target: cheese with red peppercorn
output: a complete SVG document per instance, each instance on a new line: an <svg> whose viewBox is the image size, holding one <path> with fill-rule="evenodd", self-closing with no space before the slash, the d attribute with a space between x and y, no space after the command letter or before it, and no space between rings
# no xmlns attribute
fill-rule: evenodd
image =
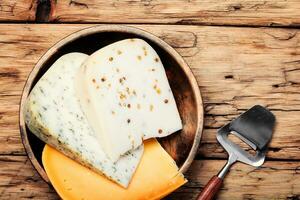
<svg viewBox="0 0 300 200"><path fill-rule="evenodd" d="M146 42L140 39L127 39L119 41L100 49L87 58L82 65L76 77L76 92L83 110L89 122L105 152L112 161L116 161L123 155L129 151L137 148L141 145L143 140L156 137L165 137L183 128L176 104L166 74L164 67L156 51Z"/></svg>

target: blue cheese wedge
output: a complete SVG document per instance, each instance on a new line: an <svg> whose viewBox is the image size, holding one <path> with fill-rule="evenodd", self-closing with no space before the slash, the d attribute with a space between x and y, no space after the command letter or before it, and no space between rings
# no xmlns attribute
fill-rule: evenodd
<svg viewBox="0 0 300 200"><path fill-rule="evenodd" d="M114 163L105 154L101 145L97 139L95 132L91 129L85 116L75 95L75 87L74 78L82 63L88 56L81 53L70 53L63 56L56 61L36 84L32 90L26 103L25 110L25 120L28 127L35 135L45 142L56 148L67 156L77 161L83 165L99 173L103 174L110 179L124 187L127 187L134 173L143 153L143 145L135 150L127 153Z"/></svg>
<svg viewBox="0 0 300 200"><path fill-rule="evenodd" d="M127 39L112 44L101 49L92 54L82 65L76 77L77 81L76 91L83 109L91 126L95 132L106 153L112 161L118 160L120 156L131 150L140 146L145 139L156 137L165 137L183 128L182 124L176 104L162 63L158 55L150 45L141 39Z"/></svg>

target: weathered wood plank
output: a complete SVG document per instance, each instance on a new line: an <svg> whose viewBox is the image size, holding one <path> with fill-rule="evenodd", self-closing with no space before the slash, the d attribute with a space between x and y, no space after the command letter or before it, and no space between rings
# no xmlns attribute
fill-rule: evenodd
<svg viewBox="0 0 300 200"><path fill-rule="evenodd" d="M225 179L224 184L219 194L215 199L257 199L300 199L300 183L299 181L300 175L299 171L300 167L300 162L288 162L268 161L259 169L255 169L254 167L239 163L234 165ZM222 168L226 161L214 160L200 160L202 161L195 160L186 176L190 182L171 195L170 199L195 199L199 192L212 176L216 174Z"/></svg>
<svg viewBox="0 0 300 200"><path fill-rule="evenodd" d="M267 161L261 169L256 169L252 167L239 163L233 166L225 181L217 199L288 199L296 199L300 197L300 171L300 162L283 162ZM24 199L28 198L39 199L58 199L58 197L52 188L51 188L44 182L40 178L37 173L32 167L26 156L0 156L0 199ZM217 160L195 160L186 175L189 182L166 199L188 199L194 199L209 179L220 170L225 161Z"/></svg>
<svg viewBox="0 0 300 200"><path fill-rule="evenodd" d="M37 7L35 0L1 0L0 5L0 21L16 21L20 22L25 21L34 21L35 19L36 5Z"/></svg>
<svg viewBox="0 0 300 200"><path fill-rule="evenodd" d="M54 12L50 19L65 22L93 22L122 23L173 23L190 24L241 25L287 25L289 26L299 24L300 6L296 1L264 1L260 0L256 1L245 1L235 0L219 2L218 0L210 1L195 0L191 1L182 0L156 1L104 1L100 2L95 0L74 0L72 1L58 1L54 8ZM85 16L83 20L80 16Z"/></svg>
<svg viewBox="0 0 300 200"><path fill-rule="evenodd" d="M124 1L102 0L62 0L58 1L54 0L23 0L19 1L13 0L5 0L0 2L0 21L36 21L91 23L153 23L176 24L228 25L263 26L299 26L300 22L300 3L296 0L281 0L277 1L265 0L257 0L253 1L249 0L244 1L238 0L223 1L213 0L194 0L190 1L184 0L150 0L145 1L141 0L128 0Z"/></svg>
<svg viewBox="0 0 300 200"><path fill-rule="evenodd" d="M274 111L278 122L268 155L269 158L290 159L300 159L300 142L298 134L300 127L299 117L300 111L300 83L298 79L300 70L300 35L298 29L235 28L164 25L138 25L137 27L147 30L159 36L173 46L185 59L195 74L204 99L206 112L205 121L205 127L202 144L199 153L205 157L226 157L225 153L215 140L216 129L220 127L254 104L262 104ZM0 154L25 154L20 142L18 126L18 105L23 86L29 73L41 55L58 40L75 31L92 25L0 25L0 128L0 143L5 144L0 146Z"/></svg>
<svg viewBox="0 0 300 200"><path fill-rule="evenodd" d="M21 141L18 123L18 115L19 101L20 97L18 96L12 95L14 96L1 96L0 99L0 125L1 129L0 134L0 141L1 145L0 150L0 154L25 154L23 146Z"/></svg>
<svg viewBox="0 0 300 200"><path fill-rule="evenodd" d="M6 200L13 199L33 199L50 200L59 199L55 191L44 182L33 168L27 156L0 156L0 199Z"/></svg>

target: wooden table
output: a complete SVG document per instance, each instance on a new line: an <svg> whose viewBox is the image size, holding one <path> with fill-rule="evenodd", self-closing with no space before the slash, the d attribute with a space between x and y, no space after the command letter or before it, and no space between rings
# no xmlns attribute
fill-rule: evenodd
<svg viewBox="0 0 300 200"><path fill-rule="evenodd" d="M166 199L194 199L198 193L211 176L217 173L224 163L227 156L216 140L216 130L253 105L260 104L270 109L276 116L278 121L265 164L259 169L238 163L231 169L219 194L217 199L300 199L300 28L300 0L280 0L276 1L266 0L232 0L228 1L210 0L144 0L137 1L88 0L0 0L0 199L59 199L55 191L43 182L28 160L20 139L18 123L18 111L21 92L28 75L37 61L45 51L59 40L67 35L83 28L105 23L118 23L138 27L153 33L167 42L179 52L190 66L196 77L205 102L205 128L199 152L186 176L189 182Z"/></svg>

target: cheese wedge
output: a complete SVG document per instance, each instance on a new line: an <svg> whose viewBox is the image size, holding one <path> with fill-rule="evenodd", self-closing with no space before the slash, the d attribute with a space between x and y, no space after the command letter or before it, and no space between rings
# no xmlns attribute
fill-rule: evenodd
<svg viewBox="0 0 300 200"><path fill-rule="evenodd" d="M133 178L127 189L125 189L109 181L104 177L80 165L49 146L45 146L42 157L42 161L47 174L52 184L62 199L67 200L100 200L139 200L146 199L144 200L158 199L162 198L184 184L186 180L181 173L178 172L178 169L172 158L169 156L155 139L152 139L145 141L145 147L144 154Z"/></svg>
<svg viewBox="0 0 300 200"><path fill-rule="evenodd" d="M140 39L126 39L107 46L93 53L83 64L77 75L77 94L83 109L91 126L95 132L106 153L112 161L118 160L121 155L141 145L143 140L155 137L165 137L178 130L182 129L182 125L181 121L172 92L170 88L164 68L159 57L153 48L147 43Z"/></svg>
<svg viewBox="0 0 300 200"><path fill-rule="evenodd" d="M99 173L103 174L110 179L126 188L139 162L143 152L143 146L139 147L138 149L123 156L115 163L108 159L96 137L94 131L90 127L86 118L80 107L78 100L75 95L75 87L74 78L82 63L88 56L81 53L71 53L63 56L56 61L36 84L32 90L26 103L25 110L25 120L28 127L35 135L48 144L54 147L69 157L75 160Z"/></svg>

